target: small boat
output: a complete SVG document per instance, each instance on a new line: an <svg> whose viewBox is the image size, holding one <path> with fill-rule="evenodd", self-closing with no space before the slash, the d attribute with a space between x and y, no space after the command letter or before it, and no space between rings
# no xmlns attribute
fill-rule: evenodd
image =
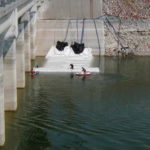
<svg viewBox="0 0 150 150"><path fill-rule="evenodd" d="M77 76L88 76L92 74L90 71L86 71L85 73L83 72L76 73Z"/></svg>
<svg viewBox="0 0 150 150"><path fill-rule="evenodd" d="M31 73L32 75L36 75L40 73L39 72L34 70L32 70Z"/></svg>

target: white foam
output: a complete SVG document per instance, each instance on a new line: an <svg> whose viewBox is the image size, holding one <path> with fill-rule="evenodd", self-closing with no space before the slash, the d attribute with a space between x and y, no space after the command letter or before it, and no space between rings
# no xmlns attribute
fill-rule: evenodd
<svg viewBox="0 0 150 150"><path fill-rule="evenodd" d="M46 57L46 62L44 66L45 67L39 68L34 68L35 71L41 72L81 72L81 68L84 67L87 71L94 72L99 72L99 68L91 68L90 65L91 61L93 57L91 53L92 49L90 48L85 48L83 53L79 54L75 54L70 46L65 47L64 51L58 51L56 47L54 46L52 46ZM74 64L74 70L72 71L70 69L70 64Z"/></svg>
<svg viewBox="0 0 150 150"><path fill-rule="evenodd" d="M63 57L67 56L79 58L84 57L92 57L92 52L91 54L92 50L91 48L85 48L83 52L84 53L79 54L75 54L70 46L64 47L66 48L62 51L58 51L56 47L54 46L53 45L46 56L47 59L51 57L56 57L63 56Z"/></svg>
<svg viewBox="0 0 150 150"><path fill-rule="evenodd" d="M74 73L81 72L81 69L76 68L72 70L69 68L63 69L65 68L34 68L35 71L40 72L55 72L53 73L57 72L64 73L69 73L73 72ZM99 68L87 68L87 71L89 71L93 73L99 73Z"/></svg>

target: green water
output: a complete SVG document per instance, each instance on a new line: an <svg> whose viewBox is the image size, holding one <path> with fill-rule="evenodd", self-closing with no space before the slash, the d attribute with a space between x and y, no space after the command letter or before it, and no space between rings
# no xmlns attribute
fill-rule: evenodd
<svg viewBox="0 0 150 150"><path fill-rule="evenodd" d="M6 142L4 147L0 149L1 150L149 150L150 148L150 57L144 57L142 58L135 58L121 59L117 60L116 58L102 58L101 67L104 73L84 78L73 76L69 74L41 74L33 78L32 78L27 74L26 88L18 91L18 111L13 113L6 113ZM96 66L99 64L97 59L95 58L92 65ZM40 63L40 59L35 64Z"/></svg>

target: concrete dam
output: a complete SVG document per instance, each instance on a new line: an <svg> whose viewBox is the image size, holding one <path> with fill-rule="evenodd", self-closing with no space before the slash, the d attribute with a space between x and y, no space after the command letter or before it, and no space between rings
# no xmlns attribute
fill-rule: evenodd
<svg viewBox="0 0 150 150"><path fill-rule="evenodd" d="M82 35L83 19L85 19L84 35L83 40L86 46L87 47L92 48L92 55L105 55L104 45L105 47L104 38L104 27L103 20L98 18L102 15L102 0L0 0L0 146L3 146L5 142L5 111L17 111L17 88L25 88L25 72L30 72L32 67L31 64L31 60L35 60L36 56L46 56L50 48L55 45L58 40L63 41L65 37L68 23L70 19L70 25L68 29L68 33L66 41L70 43L80 39ZM98 38L100 43L100 50L98 43ZM94 25L93 18L95 18L95 23ZM94 28L97 27L97 30Z"/></svg>

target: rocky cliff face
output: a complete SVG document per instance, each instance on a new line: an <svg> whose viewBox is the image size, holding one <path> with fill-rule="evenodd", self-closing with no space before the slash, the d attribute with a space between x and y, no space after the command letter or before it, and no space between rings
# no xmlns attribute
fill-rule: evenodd
<svg viewBox="0 0 150 150"><path fill-rule="evenodd" d="M105 54L108 56L116 55L121 54L132 54L136 55L145 56L150 55L150 13L148 8L150 4L146 2L150 1L148 0L103 0L105 1L104 6L104 13L107 14L107 17L114 29L109 25L108 25L106 20L105 29ZM136 10L135 7L140 7L142 8ZM122 50L122 46L126 48Z"/></svg>
<svg viewBox="0 0 150 150"><path fill-rule="evenodd" d="M126 18L137 19L141 19L141 18L143 19L150 18L150 0L103 0L103 11L106 15L107 14L115 16L119 16L120 18L124 18L128 19Z"/></svg>

